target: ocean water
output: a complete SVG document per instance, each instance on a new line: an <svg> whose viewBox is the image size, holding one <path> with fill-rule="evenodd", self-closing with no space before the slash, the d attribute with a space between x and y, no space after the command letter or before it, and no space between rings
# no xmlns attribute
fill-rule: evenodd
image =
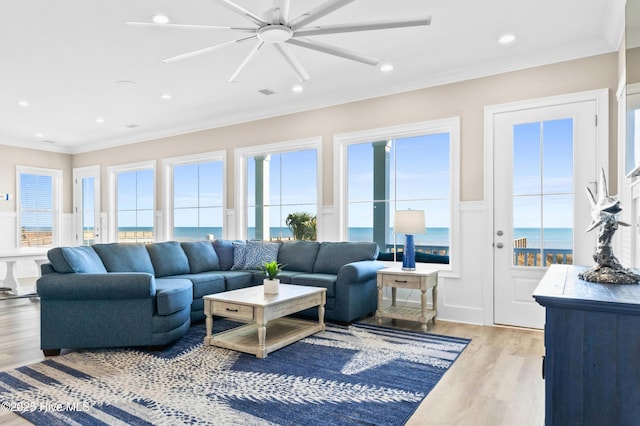
<svg viewBox="0 0 640 426"><path fill-rule="evenodd" d="M542 239L544 242L544 248L572 249L573 232L572 228L545 228L541 231L537 228L514 228L514 238L527 238L527 248L540 248ZM210 234L214 240L222 237L222 227L203 228L185 227L174 228L174 238L182 241L191 240L206 240ZM427 228L425 234L414 235L415 245L449 246L449 228ZM373 228L353 227L348 229L348 241L373 241ZM270 231L271 237L285 239L293 238L292 232L286 227L277 228L272 227ZM248 239L255 239L255 228L249 228ZM132 232L136 228L119 227L119 232ZM389 244L393 244L393 229L389 228ZM396 241L399 245L404 243L404 236L398 235ZM140 231L150 232L153 228L139 228ZM462 241L464 242L464 235Z"/></svg>

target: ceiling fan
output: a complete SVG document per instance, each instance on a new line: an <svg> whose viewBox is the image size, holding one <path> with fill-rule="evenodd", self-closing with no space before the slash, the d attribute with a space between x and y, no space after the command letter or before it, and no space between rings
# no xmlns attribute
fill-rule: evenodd
<svg viewBox="0 0 640 426"><path fill-rule="evenodd" d="M175 62L220 49L236 44L252 41L256 42L253 48L229 79L233 83L242 71L246 67L265 44L272 44L291 67L301 82L309 80L310 76L288 46L291 45L313 50L370 65L380 67L384 65L385 60L306 38L321 35L430 25L431 17L371 22L320 26L307 26L322 17L351 3L356 0L330 0L293 19L289 18L290 0L273 0L273 7L267 11L262 18L230 0L213 0L242 16L256 26L252 27L239 27L179 24L164 22L124 22L130 26L145 26L202 29L218 29L246 33L243 37L165 59L163 63Z"/></svg>

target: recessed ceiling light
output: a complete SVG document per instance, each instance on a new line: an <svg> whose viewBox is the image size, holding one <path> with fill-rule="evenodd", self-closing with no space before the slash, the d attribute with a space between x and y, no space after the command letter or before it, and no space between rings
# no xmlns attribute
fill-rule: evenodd
<svg viewBox="0 0 640 426"><path fill-rule="evenodd" d="M292 91L296 93L299 93L303 91L304 89L302 85L296 85L292 87Z"/></svg>
<svg viewBox="0 0 640 426"><path fill-rule="evenodd" d="M132 88L136 86L137 84L136 82L128 80L120 80L115 82L118 87L127 88Z"/></svg>
<svg viewBox="0 0 640 426"><path fill-rule="evenodd" d="M172 99L172 95L168 93L167 93L160 95L161 99L166 100L170 100Z"/></svg>
<svg viewBox="0 0 640 426"><path fill-rule="evenodd" d="M152 21L157 24L165 24L169 23L170 20L169 20L168 16L161 14L157 14L152 17Z"/></svg>
<svg viewBox="0 0 640 426"><path fill-rule="evenodd" d="M384 61L378 65L379 70L382 72L386 73L391 72L394 68L394 67L391 63Z"/></svg>
<svg viewBox="0 0 640 426"><path fill-rule="evenodd" d="M508 44L514 42L516 38L515 35L511 34L505 34L501 36L498 41L501 44Z"/></svg>
<svg viewBox="0 0 640 426"><path fill-rule="evenodd" d="M104 118L99 117L99 119L98 117L95 121L97 122L95 123L102 124L105 122Z"/></svg>
<svg viewBox="0 0 640 426"><path fill-rule="evenodd" d="M23 107L27 107L29 106L29 102L26 100L19 100L18 103L18 105Z"/></svg>

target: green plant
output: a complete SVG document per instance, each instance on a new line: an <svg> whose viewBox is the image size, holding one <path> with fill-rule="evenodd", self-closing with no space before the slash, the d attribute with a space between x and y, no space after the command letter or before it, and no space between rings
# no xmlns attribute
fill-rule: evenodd
<svg viewBox="0 0 640 426"><path fill-rule="evenodd" d="M296 212L288 215L285 222L294 235L294 239L299 240L316 240L317 234L317 223L316 216L306 212Z"/></svg>
<svg viewBox="0 0 640 426"><path fill-rule="evenodd" d="M270 262L266 262L262 265L261 269L268 277L271 280L275 279L277 275L281 272L282 268L284 265L281 264L276 261L272 261Z"/></svg>

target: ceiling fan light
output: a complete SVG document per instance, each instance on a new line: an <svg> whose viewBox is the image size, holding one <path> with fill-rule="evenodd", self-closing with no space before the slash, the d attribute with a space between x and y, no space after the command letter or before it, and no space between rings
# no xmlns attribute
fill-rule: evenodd
<svg viewBox="0 0 640 426"><path fill-rule="evenodd" d="M289 26L283 25L275 24L277 25L267 25L262 27L257 30L257 35L258 39L264 42L269 43L279 43L284 42L290 39L293 35L293 31Z"/></svg>
<svg viewBox="0 0 640 426"><path fill-rule="evenodd" d="M152 21L157 24L168 24L169 22L170 21L168 16L161 14L157 14L152 17Z"/></svg>
<svg viewBox="0 0 640 426"><path fill-rule="evenodd" d="M498 40L499 43L504 45L505 44L509 44L515 41L516 38L515 35L511 34L503 34Z"/></svg>
<svg viewBox="0 0 640 426"><path fill-rule="evenodd" d="M389 63L390 62L382 61L378 66L378 67L381 72L388 73L392 71L393 71L394 67L393 64Z"/></svg>

